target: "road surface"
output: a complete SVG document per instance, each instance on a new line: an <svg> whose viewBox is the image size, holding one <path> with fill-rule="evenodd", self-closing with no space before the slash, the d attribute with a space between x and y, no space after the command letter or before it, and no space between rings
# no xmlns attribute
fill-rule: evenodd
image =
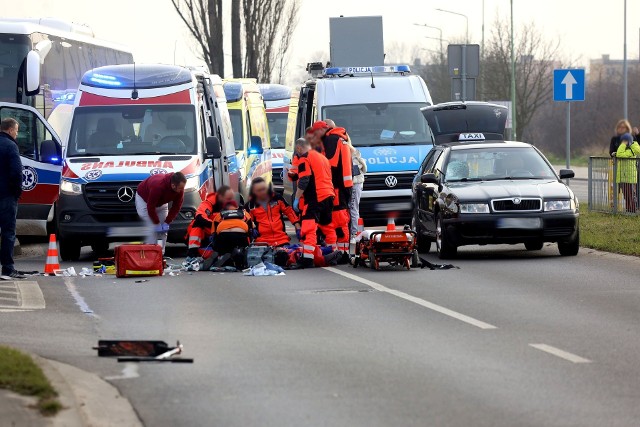
<svg viewBox="0 0 640 427"><path fill-rule="evenodd" d="M456 270L373 271L348 267L287 272L285 277L257 278L231 274L197 273L175 277L151 278L147 283L134 283L134 279L96 278L38 278L47 307L24 311L0 310L0 341L97 373L115 385L130 400L147 426L446 426L635 426L640 418L640 363L640 336L637 331L640 315L640 260L584 250L575 258L559 258L555 245L548 245L540 252L527 252L520 246L461 248ZM124 365L108 359L99 359L91 349L100 338L182 340L186 357L195 357L194 365ZM41 258L22 261L19 268L40 268ZM75 264L76 269L90 265L89 260Z"/></svg>

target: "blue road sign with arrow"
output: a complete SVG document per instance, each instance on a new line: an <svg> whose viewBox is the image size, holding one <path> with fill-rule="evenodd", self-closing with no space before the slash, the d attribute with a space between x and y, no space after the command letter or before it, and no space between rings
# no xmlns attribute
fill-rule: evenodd
<svg viewBox="0 0 640 427"><path fill-rule="evenodd" d="M554 101L560 102L585 101L585 90L586 86L585 71L584 69L556 69L554 72L554 79L553 83L554 89Z"/></svg>

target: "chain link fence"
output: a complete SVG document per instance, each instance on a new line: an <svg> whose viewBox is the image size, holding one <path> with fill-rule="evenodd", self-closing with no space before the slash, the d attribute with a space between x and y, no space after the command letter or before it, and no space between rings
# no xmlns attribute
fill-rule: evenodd
<svg viewBox="0 0 640 427"><path fill-rule="evenodd" d="M638 192L640 159L632 158L590 157L588 168L588 210L609 213L638 214L640 211L638 201Z"/></svg>

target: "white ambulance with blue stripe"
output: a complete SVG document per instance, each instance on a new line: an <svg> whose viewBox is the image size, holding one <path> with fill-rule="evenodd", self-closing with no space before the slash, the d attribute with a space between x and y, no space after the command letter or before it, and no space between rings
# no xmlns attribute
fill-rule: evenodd
<svg viewBox="0 0 640 427"><path fill-rule="evenodd" d="M290 120L295 120L295 126L290 126L287 138L284 162L285 173L291 166L294 142L305 134L305 129L317 120L332 119L338 127L346 128L353 145L367 162L367 170L360 206L361 215L369 226L386 219L393 212L403 220L410 220L412 208L412 181L422 161L433 146L433 136L420 111L422 107L432 105L432 100L426 84L420 76L412 75L408 65L386 66L325 68L317 78L307 81L301 88L296 109L292 102ZM291 197L295 183L285 181L285 195Z"/></svg>
<svg viewBox="0 0 640 427"><path fill-rule="evenodd" d="M182 171L187 177L184 203L177 218L171 225L168 238L170 242L184 242L185 232L203 198L219 185L228 184L229 163L235 153L219 141L225 140L211 80L205 72L169 65L123 65L96 68L84 75L75 98L73 118L65 148L60 194L56 208L56 215L61 257L65 260L78 259L82 246L91 246L97 253L106 250L110 241L138 239L141 231L134 201L137 185L151 175Z"/></svg>

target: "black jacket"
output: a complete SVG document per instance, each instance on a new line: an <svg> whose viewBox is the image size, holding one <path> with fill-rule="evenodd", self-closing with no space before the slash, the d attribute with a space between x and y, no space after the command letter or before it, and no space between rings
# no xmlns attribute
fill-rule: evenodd
<svg viewBox="0 0 640 427"><path fill-rule="evenodd" d="M620 145L621 135L616 135L611 138L609 150L608 154L612 157L615 157L615 153L616 153L619 146ZM634 141L636 141L640 142L640 134L636 135L633 135Z"/></svg>
<svg viewBox="0 0 640 427"><path fill-rule="evenodd" d="M22 192L22 164L17 144L15 140L8 134L4 132L0 132L0 198L11 197L19 198Z"/></svg>

